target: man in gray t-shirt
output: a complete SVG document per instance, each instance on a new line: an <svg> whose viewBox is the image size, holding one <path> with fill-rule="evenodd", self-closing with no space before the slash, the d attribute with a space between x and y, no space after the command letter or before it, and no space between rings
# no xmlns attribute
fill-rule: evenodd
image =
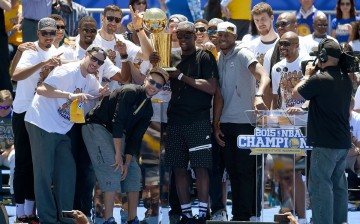
<svg viewBox="0 0 360 224"><path fill-rule="evenodd" d="M253 134L253 128L249 123L244 112L245 110L260 109L267 109L263 100L264 89L271 81L263 68L254 57L252 52L243 45L235 42L237 37L236 32L236 26L228 22L224 22L217 25L219 42L221 51L218 64L221 95L218 90L214 101L214 133L218 144L224 148L222 152L224 155L226 169L229 175L233 193L233 197L232 212L234 221L249 221L250 217L256 215L254 210L256 201L255 185L256 173L256 156L250 156L250 149L243 150L237 149L237 137L241 134ZM260 84L257 93L255 89L255 80L259 80Z"/></svg>

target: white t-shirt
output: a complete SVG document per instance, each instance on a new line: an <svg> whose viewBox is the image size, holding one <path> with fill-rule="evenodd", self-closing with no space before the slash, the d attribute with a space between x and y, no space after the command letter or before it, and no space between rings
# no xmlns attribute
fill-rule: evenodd
<svg viewBox="0 0 360 224"><path fill-rule="evenodd" d="M129 61L134 62L135 59L137 54L141 49L141 48L130 41L125 39L124 39L123 35L119 34L115 34L115 38L113 40L109 41L106 40L102 38L100 34L98 33L95 38L93 42L93 44L100 46L109 54L110 52L110 54L114 52L116 53L115 61L115 65L120 68L122 67L121 59L120 55L118 51L115 51L114 47L116 44L116 39L120 40L121 41L126 44L127 52ZM115 81L111 81L109 86L111 91L112 91L116 89L121 85L119 83Z"/></svg>
<svg viewBox="0 0 360 224"><path fill-rule="evenodd" d="M271 43L265 43L261 41L260 37L258 37L250 42L249 45L251 50L254 54L255 57L262 66L263 64L264 58L267 51L274 48L276 41L277 43L278 38L274 41Z"/></svg>
<svg viewBox="0 0 360 224"><path fill-rule="evenodd" d="M351 128L352 136L354 136L356 139L356 141L360 141L360 114L356 112L352 111L351 111L350 128Z"/></svg>
<svg viewBox="0 0 360 224"><path fill-rule="evenodd" d="M285 110L290 107L295 107L300 108L305 101L304 99L298 100L293 99L291 94L293 89L303 76L301 69L301 61L305 59L306 60L305 56L299 56L295 61L289 63L284 59L274 65L272 69L272 88L273 94L278 94L279 89L280 87L281 98L282 104L281 109Z"/></svg>
<svg viewBox="0 0 360 224"><path fill-rule="evenodd" d="M27 111L30 105L36 91L37 84L40 78L40 74L41 68L40 70L35 71L32 75L25 79L17 82L17 87L16 96L13 103L13 108L14 112L18 113L22 113ZM39 46L36 40L35 44L37 51L29 50L23 51L21 58L18 63L16 69L24 69L37 64L46 60L56 55L57 53L56 49L53 45L46 51L42 50Z"/></svg>
<svg viewBox="0 0 360 224"><path fill-rule="evenodd" d="M70 121L70 108L71 100L64 98L50 98L36 94L25 116L25 121L29 122L50 133L66 134L71 128L74 123ZM80 62L72 62L58 67L52 71L44 82L45 83L55 88L66 92L75 93L88 93L94 96L97 96L101 86L94 75L89 74L85 77L81 74L80 67Z"/></svg>
<svg viewBox="0 0 360 224"><path fill-rule="evenodd" d="M360 52L360 40L358 39L356 40L350 41L349 45L350 43L350 45L353 49L353 51L355 51Z"/></svg>

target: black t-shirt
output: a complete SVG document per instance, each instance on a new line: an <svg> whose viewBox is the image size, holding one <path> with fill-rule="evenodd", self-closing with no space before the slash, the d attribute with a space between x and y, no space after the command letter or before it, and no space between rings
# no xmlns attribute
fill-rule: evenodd
<svg viewBox="0 0 360 224"><path fill-rule="evenodd" d="M150 123L150 120L153 115L153 110L150 98L147 98L144 87L132 84L128 84L120 87L110 94L110 96L104 97L100 104L91 110L88 115L87 121L91 123L97 123L102 125L108 129L112 134L113 138L122 138L125 132L125 154L137 155L138 157L142 138Z"/></svg>
<svg viewBox="0 0 360 224"><path fill-rule="evenodd" d="M342 75L339 67L326 67L323 72L313 76L303 85L297 90L306 100L310 100L308 119L307 136L307 143L309 146L331 148L339 149L350 148L351 142L351 138L349 120L350 113L349 110L351 98L352 86L350 78L346 75Z"/></svg>
<svg viewBox="0 0 360 224"><path fill-rule="evenodd" d="M209 94L194 88L177 79L171 78L170 83L172 94L168 109L168 124L189 124L195 121L204 120L210 120L210 112L212 96ZM209 80L210 78L214 78L218 79L218 70L216 61L214 57L210 52L199 49L191 55L182 55L182 60L176 67L186 76L196 79L202 79Z"/></svg>

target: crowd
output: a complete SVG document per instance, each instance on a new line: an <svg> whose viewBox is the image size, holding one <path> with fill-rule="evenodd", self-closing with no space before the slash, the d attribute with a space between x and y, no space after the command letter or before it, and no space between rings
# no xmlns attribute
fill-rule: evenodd
<svg viewBox="0 0 360 224"><path fill-rule="evenodd" d="M3 144L1 159L11 170L10 185L16 207L16 222L41 223L90 223L92 204L95 181L103 194L104 224L116 224L113 209L118 192L127 193L126 217L121 222L132 224L140 223L136 212L142 187L141 160L141 141L151 121L160 121L166 134L163 165L170 167L169 216L171 224L204 223L208 220L229 220L226 208L226 175L231 183L232 221L259 221L261 214L260 189L265 183L257 177L261 157L250 155L250 149L238 149L237 142L238 135L253 135L254 129L243 111L250 110L283 110L290 114L308 111L307 144L314 148L307 155L310 176L308 186L303 180L304 173L296 171L294 184L296 188L295 198L286 196L285 186L280 193L281 213L292 211L297 220L288 213L291 223L307 223L305 196L309 190L312 212L312 222L316 224L347 223L347 208L348 196L345 169L349 169L349 186L356 187L359 183L357 163L345 163L351 144L358 154L360 145L359 125L360 93L357 89L359 78L355 72L347 72L342 64L344 51L352 55L360 53L359 32L359 19L356 15L354 0L338 0L336 4L336 18L329 22L324 13L314 7L314 0L300 0L301 6L297 12L283 12L275 19L272 7L264 1L251 7L251 1L233 0L209 1L206 7L206 17L202 18L198 1L160 1L162 9L170 15L166 29L171 35L171 66L175 70L167 70L157 66L161 58L159 52L154 52L150 35L143 25L143 13L148 7L146 0L129 0L130 15L125 15L117 5L107 5L101 13L101 25L80 5L70 0L51 1L17 0L0 0L0 27L0 117L12 119L14 144ZM198 215L192 214L189 167L195 179L199 209ZM168 105L165 117L152 102L153 97ZM305 70L301 68L304 61L311 61ZM275 162L282 158L267 156ZM72 210L73 214L67 215L62 212ZM16 92L11 82L16 83Z"/></svg>

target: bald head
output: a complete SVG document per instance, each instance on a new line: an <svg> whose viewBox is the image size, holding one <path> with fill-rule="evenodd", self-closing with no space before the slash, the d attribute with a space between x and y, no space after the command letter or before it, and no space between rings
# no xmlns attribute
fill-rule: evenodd
<svg viewBox="0 0 360 224"><path fill-rule="evenodd" d="M286 39L293 43L298 43L299 41L299 39L298 34L292 31L287 31L289 32L284 33L282 37L280 38L282 39Z"/></svg>
<svg viewBox="0 0 360 224"><path fill-rule="evenodd" d="M317 38L325 38L327 34L328 25L328 21L326 15L322 13L318 13L314 20L313 26L314 30L314 36Z"/></svg>
<svg viewBox="0 0 360 224"><path fill-rule="evenodd" d="M297 32L297 25L296 14L292 12L283 12L285 13L281 13L277 19L275 26L280 37L286 32L289 31Z"/></svg>

